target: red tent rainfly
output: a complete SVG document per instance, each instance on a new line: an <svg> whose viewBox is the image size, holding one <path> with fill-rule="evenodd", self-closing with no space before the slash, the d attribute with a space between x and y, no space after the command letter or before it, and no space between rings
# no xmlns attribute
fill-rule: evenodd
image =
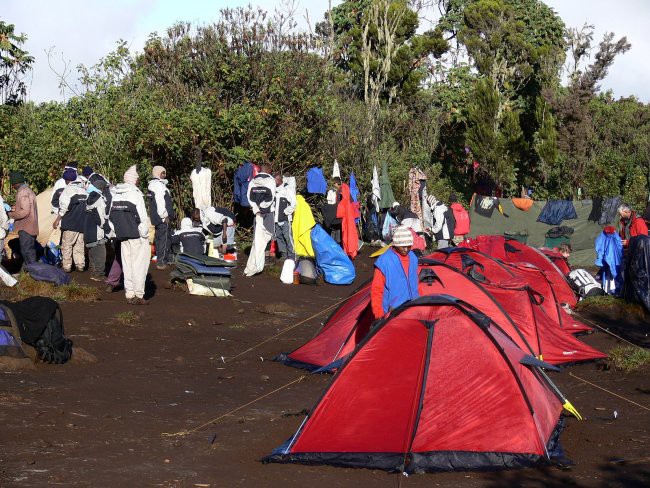
<svg viewBox="0 0 650 488"><path fill-rule="evenodd" d="M451 297L438 295L422 297L402 305L372 330L352 355L344 363L321 398L294 435L263 461L268 462L319 464L377 469L410 473L431 471L486 470L524 467L550 460L556 451L561 424L562 395L539 367L551 367L524 352L487 316Z"/></svg>

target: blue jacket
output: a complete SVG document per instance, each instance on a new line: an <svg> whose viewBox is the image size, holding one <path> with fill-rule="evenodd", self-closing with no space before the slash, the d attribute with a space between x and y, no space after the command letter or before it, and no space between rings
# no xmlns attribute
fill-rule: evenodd
<svg viewBox="0 0 650 488"><path fill-rule="evenodd" d="M542 222L554 226L560 225L563 220L576 219L577 215L575 208L571 200L548 200L540 213L539 217L537 219L538 222Z"/></svg>
<svg viewBox="0 0 650 488"><path fill-rule="evenodd" d="M597 256L594 264L603 268L610 275L606 278L612 279L616 279L621 272L621 268L623 260L623 248L620 236L616 233L609 234L601 231L595 242L595 249Z"/></svg>
<svg viewBox="0 0 650 488"><path fill-rule="evenodd" d="M253 177L253 164L249 162L246 162L236 170L234 177L234 191L233 196L235 203L236 203L243 207L250 207L247 195L248 186Z"/></svg>
<svg viewBox="0 0 650 488"><path fill-rule="evenodd" d="M409 274L407 278L399 258L393 249L389 249L380 256L374 265L381 271L385 278L385 283L382 304L384 314L388 313L391 309L395 309L404 303L419 297L418 286L418 262L417 258L413 252L408 252L409 262Z"/></svg>
<svg viewBox="0 0 650 488"><path fill-rule="evenodd" d="M327 194L327 183L323 175L322 168L318 167L313 167L307 171L306 177L307 183L307 192L315 194Z"/></svg>

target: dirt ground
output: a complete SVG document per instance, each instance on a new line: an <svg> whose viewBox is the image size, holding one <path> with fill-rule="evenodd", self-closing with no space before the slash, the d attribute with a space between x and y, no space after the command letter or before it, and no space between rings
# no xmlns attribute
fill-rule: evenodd
<svg viewBox="0 0 650 488"><path fill-rule="evenodd" d="M278 279L265 274L248 280L236 269L234 298L222 299L189 296L180 289L164 289L165 273L153 269L150 306L144 307L127 306L123 293L101 293L101 300L90 304L63 303L66 331L75 343L97 357L97 363L73 362L59 366L38 364L35 370L0 373L0 487L82 486L243 487L454 487L514 487L518 486L571 487L650 486L650 416L647 411L571 377L569 372L643 405L650 405L650 382L647 372L624 374L595 363L572 366L552 378L586 418L583 422L570 417L561 439L568 457L576 464L569 469L546 468L494 473L453 473L404 476L377 471L316 466L263 464L258 460L291 436L330 380L330 375L312 375L271 361L276 354L292 350L314 335L327 314L309 318L342 300L371 275L371 262L366 253L357 260L358 276L354 285L346 287L282 285ZM622 342L598 331L582 340L606 352ZM647 324L631 324L633 335L648 338ZM303 324L263 343L283 329L306 320ZM262 399L229 415L223 415L266 394ZM75 280L90 285L87 274L76 274ZM616 320L617 333L626 334L626 326ZM271 392L304 376L303 380L276 392ZM190 435L166 435L197 428ZM198 427L220 417L214 424Z"/></svg>

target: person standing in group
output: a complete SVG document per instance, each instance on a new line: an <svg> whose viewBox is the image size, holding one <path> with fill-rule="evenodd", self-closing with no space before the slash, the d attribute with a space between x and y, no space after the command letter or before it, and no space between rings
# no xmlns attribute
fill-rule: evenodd
<svg viewBox="0 0 650 488"><path fill-rule="evenodd" d="M175 217L171 195L167 185L166 172L165 168L161 166L154 166L152 172L153 177L148 184L148 198L151 222L155 229L154 241L156 252L157 269L165 269L172 262L171 243L171 222Z"/></svg>
<svg viewBox="0 0 650 488"><path fill-rule="evenodd" d="M57 215L58 215L59 211L59 199L61 194L63 190L66 186L66 182L62 175L55 183L52 190L51 205L51 213ZM64 164L63 173L69 170L73 170L77 175L78 168L78 164L75 160ZM75 181L77 178L75 176Z"/></svg>
<svg viewBox="0 0 650 488"><path fill-rule="evenodd" d="M431 231L435 240L436 240L438 249L443 249L449 247L450 241L454 235L454 229L453 212L433 195L429 195L427 198L427 202L431 208L433 215L433 227Z"/></svg>
<svg viewBox="0 0 650 488"><path fill-rule="evenodd" d="M627 248L630 238L640 235L648 235L648 228L643 218L638 216L631 208L628 204L624 203L618 207L618 213L620 217L620 223L619 234L622 240L623 246Z"/></svg>
<svg viewBox="0 0 650 488"><path fill-rule="evenodd" d="M295 190L289 183L285 183L281 174L277 172L274 176L276 186L275 201L275 236L280 254L282 259L290 259L295 261L295 254L292 235L292 217L296 207L296 195Z"/></svg>
<svg viewBox="0 0 650 488"><path fill-rule="evenodd" d="M106 249L107 235L109 232L107 221L107 202L104 192L108 183L104 178L97 174L91 174L88 179L88 197L86 201L86 222L84 234L85 244L88 250L89 264L91 275L90 279L96 281L102 281L105 279L106 257Z"/></svg>
<svg viewBox="0 0 650 488"><path fill-rule="evenodd" d="M392 246L377 259L371 287L371 308L375 319L379 319L404 303L419 297L418 284L418 259L411 250L414 241L412 231L404 226L399 226L394 230Z"/></svg>
<svg viewBox="0 0 650 488"><path fill-rule="evenodd" d="M274 220L276 184L274 179L271 175L271 166L267 163L260 164L260 171L251 181L249 185L247 195L252 211L255 216L253 245L252 245L246 267L244 271L245 276L252 276L263 271L265 262L265 254L266 248L273 236L274 232Z"/></svg>
<svg viewBox="0 0 650 488"><path fill-rule="evenodd" d="M10 172L9 178L11 186L16 192L15 204L12 209L8 214L9 218L14 220L14 231L17 232L21 243L21 248L33 250L33 254L29 256L22 256L23 260L28 264L36 261L36 240L39 232L38 221L38 211L35 192L25 183L25 177L19 172Z"/></svg>
<svg viewBox="0 0 650 488"><path fill-rule="evenodd" d="M60 226L62 232L61 237L62 268L65 272L70 273L74 264L77 271L83 271L85 267L85 251L84 234L86 218L86 206L87 194L81 181L77 180L77 172L72 169L65 169L63 176L66 186L61 193L58 202L59 213L53 224L54 230Z"/></svg>
<svg viewBox="0 0 650 488"><path fill-rule="evenodd" d="M151 256L150 246L148 241L149 223L143 194L137 187L139 177L134 164L124 174L124 183L116 185L113 199L109 214L109 219L114 230L115 237L119 242L122 268L124 277L124 285L127 302L131 304L144 305L148 303L144 299L146 277Z"/></svg>

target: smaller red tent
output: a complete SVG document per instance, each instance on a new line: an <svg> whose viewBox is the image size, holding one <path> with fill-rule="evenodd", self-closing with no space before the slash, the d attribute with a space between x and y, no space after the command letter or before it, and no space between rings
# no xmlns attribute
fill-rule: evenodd
<svg viewBox="0 0 650 488"><path fill-rule="evenodd" d="M375 327L341 368L321 398L293 436L263 461L268 462L320 464L377 469L410 473L439 471L490 470L523 467L550 460L557 446L563 397L538 366L545 365L522 351L486 316L447 296L426 296L406 303Z"/></svg>

